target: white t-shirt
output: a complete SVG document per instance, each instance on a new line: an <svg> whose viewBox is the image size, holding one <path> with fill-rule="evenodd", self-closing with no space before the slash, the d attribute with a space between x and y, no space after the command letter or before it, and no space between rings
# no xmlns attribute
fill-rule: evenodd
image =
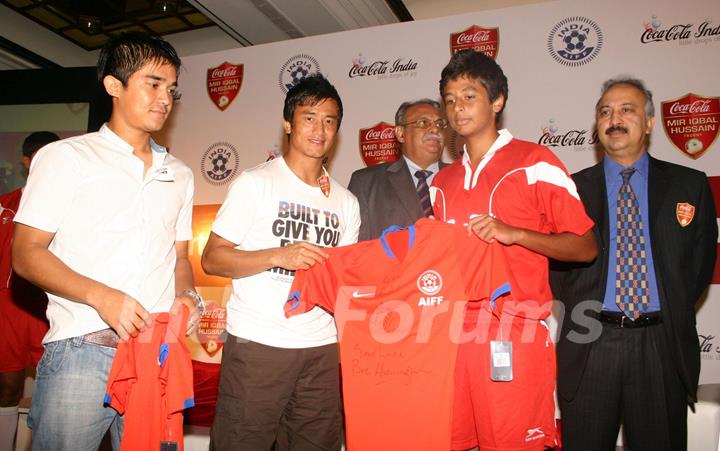
<svg viewBox="0 0 720 451"><path fill-rule="evenodd" d="M133 148L113 132L106 124L97 132L54 142L41 149L33 160L28 180L15 221L54 234L49 250L74 271L132 296L151 312L168 311L175 298L175 242L192 240L193 173L185 164L166 152L165 148L152 142L153 156L152 166L143 178L144 163L132 154ZM47 312L50 328L42 342L46 343L82 335L109 327L92 307L48 293L49 302Z"/></svg>
<svg viewBox="0 0 720 451"><path fill-rule="evenodd" d="M357 242L360 220L357 198L332 178L329 198L318 188L304 183L290 169L283 158L277 158L245 171L233 182L212 227L214 233L235 244L237 249L249 251L280 247L298 241L304 241L324 247L333 247L351 244ZM274 347L291 348L315 347L337 342L337 333L332 316L318 307L305 314L290 318L284 317L284 307L295 272L274 268L254 275L233 280L233 290L227 305L227 330L232 335Z"/></svg>

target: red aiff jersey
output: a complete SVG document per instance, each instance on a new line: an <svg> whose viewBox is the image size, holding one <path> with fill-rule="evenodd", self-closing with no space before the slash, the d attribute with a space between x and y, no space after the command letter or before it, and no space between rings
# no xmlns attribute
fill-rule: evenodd
<svg viewBox="0 0 720 451"><path fill-rule="evenodd" d="M434 179L430 190L435 217L449 223L466 224L473 216L491 214L508 225L548 234L567 232L582 235L592 228L594 223L587 215L574 183L560 160L546 147L512 138L505 146L489 151L473 172L465 156L440 171ZM550 314L552 294L549 284L548 258L518 245L503 247L507 263L514 300L527 301L505 306L506 312L537 319L544 319Z"/></svg>
<svg viewBox="0 0 720 451"><path fill-rule="evenodd" d="M457 347L461 334L466 299L493 301L510 291L504 261L498 244L489 245L474 236L469 236L465 227L421 218L416 224L405 229L391 227L378 239L326 250L330 257L325 262L305 271L297 271L289 299L285 307L287 316L301 314L318 305L334 314L338 326L346 419L346 437L348 450L450 450L453 380Z"/></svg>
<svg viewBox="0 0 720 451"><path fill-rule="evenodd" d="M175 442L179 451L183 451L183 410L194 405L192 370L190 355L184 339L188 313L187 308L183 307L181 316L167 313L153 314L153 325L135 337L119 343L110 373L105 403L124 415L124 428L121 445L121 451L148 450L159 450L162 441Z"/></svg>

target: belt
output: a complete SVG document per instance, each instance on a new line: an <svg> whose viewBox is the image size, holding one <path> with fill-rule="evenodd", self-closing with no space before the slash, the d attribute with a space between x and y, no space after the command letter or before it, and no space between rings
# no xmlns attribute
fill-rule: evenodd
<svg viewBox="0 0 720 451"><path fill-rule="evenodd" d="M112 348L117 348L119 337L116 332L109 328L86 334L82 336L82 341L84 342Z"/></svg>
<svg viewBox="0 0 720 451"><path fill-rule="evenodd" d="M641 314L637 319L633 320L622 313L616 312L601 311L598 318L599 321L604 323L616 325L622 328L635 328L651 326L662 323L662 314L659 312L652 312L645 314Z"/></svg>

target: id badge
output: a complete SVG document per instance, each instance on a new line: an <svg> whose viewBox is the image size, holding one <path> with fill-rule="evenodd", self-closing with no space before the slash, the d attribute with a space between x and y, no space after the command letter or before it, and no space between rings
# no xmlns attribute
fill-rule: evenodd
<svg viewBox="0 0 720 451"><path fill-rule="evenodd" d="M512 370L512 342L508 341L490 341L491 373L491 380L504 382L511 381L513 377Z"/></svg>
<svg viewBox="0 0 720 451"><path fill-rule="evenodd" d="M178 451L179 447L177 442L169 441L161 441L160 444L160 451Z"/></svg>

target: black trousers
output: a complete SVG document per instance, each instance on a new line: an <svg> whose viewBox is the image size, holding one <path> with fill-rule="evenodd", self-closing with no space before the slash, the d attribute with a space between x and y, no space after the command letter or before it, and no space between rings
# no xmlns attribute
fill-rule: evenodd
<svg viewBox="0 0 720 451"><path fill-rule="evenodd" d="M586 367L577 393L573 401L559 399L562 415L562 439L564 451L614 451L620 424L624 425L625 445L632 451L682 451L687 449L687 398L685 389L671 362L664 330L662 324L641 328L622 328L604 323L602 334L591 346Z"/></svg>
<svg viewBox="0 0 720 451"><path fill-rule="evenodd" d="M342 425L340 393L338 344L333 344L319 347L296 349L277 348L241 339L229 334L223 350L216 414L211 431L211 450L256 451L338 451L341 446L341 433Z"/></svg>

